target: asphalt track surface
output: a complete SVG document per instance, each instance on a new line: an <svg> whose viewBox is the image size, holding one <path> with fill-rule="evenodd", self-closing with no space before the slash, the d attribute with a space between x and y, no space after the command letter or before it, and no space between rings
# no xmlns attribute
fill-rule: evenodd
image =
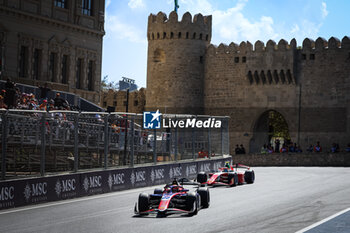
<svg viewBox="0 0 350 233"><path fill-rule="evenodd" d="M63 201L1 211L0 216L0 232L5 233L19 232L24 233L31 232L35 233L44 232L85 233L108 232L177 232L264 232L273 233L296 232L336 213L350 207L350 168L291 167L260 167L255 168L256 176L256 183L249 185L243 185L231 188L223 187L210 188L211 202L210 208L199 211L198 215L191 217L184 215L171 215L165 218L157 218L153 216L143 217L135 217L133 211L134 205L140 192L152 192L154 187L143 188Z"/></svg>

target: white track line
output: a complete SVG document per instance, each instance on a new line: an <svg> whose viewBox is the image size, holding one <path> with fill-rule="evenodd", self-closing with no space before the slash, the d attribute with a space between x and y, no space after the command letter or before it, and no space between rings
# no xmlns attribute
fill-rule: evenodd
<svg viewBox="0 0 350 233"><path fill-rule="evenodd" d="M305 232L322 224L340 215L349 211L350 211L350 208L348 208L346 209L341 211L333 215L322 220L311 225L296 232L297 233L301 233Z"/></svg>
<svg viewBox="0 0 350 233"><path fill-rule="evenodd" d="M152 186L150 187L144 187L133 189L122 191L116 191L112 193L102 194L98 194L93 196L83 197L78 197L74 199L70 200L64 200L52 203L46 204L38 204L34 206L24 207L18 207L15 209L2 212L0 212L0 216L1 215L18 212L30 210L42 208L54 206L67 204L84 201L114 196L122 194L132 193L135 192L139 192L140 189L151 189L156 186ZM155 185L158 186L160 185Z"/></svg>

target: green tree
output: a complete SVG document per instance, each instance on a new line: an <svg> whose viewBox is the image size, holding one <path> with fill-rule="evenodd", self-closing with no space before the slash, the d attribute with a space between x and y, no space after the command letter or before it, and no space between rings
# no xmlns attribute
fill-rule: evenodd
<svg viewBox="0 0 350 233"><path fill-rule="evenodd" d="M116 90L118 89L118 83L112 82L114 81L109 81L108 79L108 75L107 75L105 76L104 76L101 82L101 86L102 90L107 90L111 89Z"/></svg>

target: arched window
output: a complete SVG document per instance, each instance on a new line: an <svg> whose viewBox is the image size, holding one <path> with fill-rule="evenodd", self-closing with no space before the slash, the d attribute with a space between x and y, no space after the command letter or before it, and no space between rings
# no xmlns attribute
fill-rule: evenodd
<svg viewBox="0 0 350 233"><path fill-rule="evenodd" d="M178 35L178 39L182 38L181 37L181 32L179 32Z"/></svg>

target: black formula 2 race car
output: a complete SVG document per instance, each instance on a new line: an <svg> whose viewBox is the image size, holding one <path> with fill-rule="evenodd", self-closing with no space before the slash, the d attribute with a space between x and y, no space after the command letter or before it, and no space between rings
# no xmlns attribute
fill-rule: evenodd
<svg viewBox="0 0 350 233"><path fill-rule="evenodd" d="M203 186L207 185L210 186L216 186L220 185L231 186L235 186L239 184L243 184L245 183L250 184L254 183L255 179L255 175L254 170L253 171L250 167L240 164L236 164L232 166L228 165L224 167L218 169L218 171L212 172L207 174L204 172L200 172L197 176L197 182L198 182Z"/></svg>
<svg viewBox="0 0 350 233"><path fill-rule="evenodd" d="M195 191L191 191L185 188L175 179L171 184L167 184L163 189L159 188L155 189L153 194L143 193L139 194L138 202L135 205L134 213L141 216L146 215L153 213L157 214L157 217L164 217L169 214L180 213L185 213L191 216L197 214L200 209L204 208L208 208L210 204L210 196L209 191L207 187L198 187Z"/></svg>

